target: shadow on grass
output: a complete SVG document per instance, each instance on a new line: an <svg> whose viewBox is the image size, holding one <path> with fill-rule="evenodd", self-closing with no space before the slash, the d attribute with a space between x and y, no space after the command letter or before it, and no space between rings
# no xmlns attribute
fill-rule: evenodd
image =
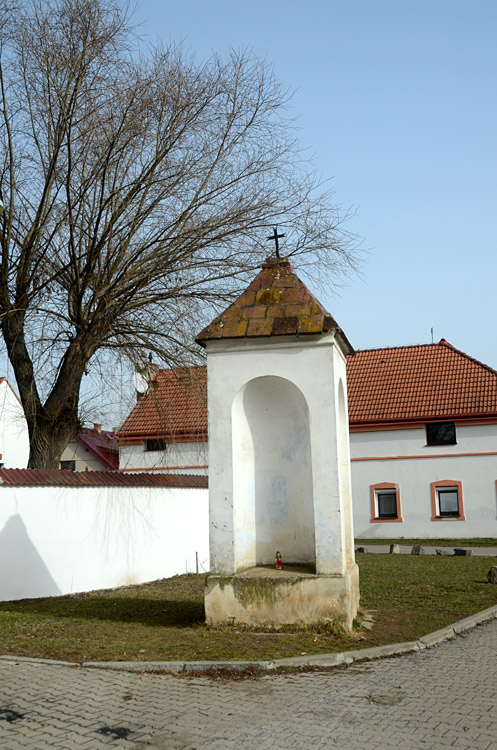
<svg viewBox="0 0 497 750"><path fill-rule="evenodd" d="M166 599L113 597L97 598L63 598L59 597L5 602L0 603L0 613L16 613L28 615L45 615L49 617L66 618L73 620L83 619L129 623L139 623L151 626L189 628L205 622L205 612L203 602Z"/></svg>

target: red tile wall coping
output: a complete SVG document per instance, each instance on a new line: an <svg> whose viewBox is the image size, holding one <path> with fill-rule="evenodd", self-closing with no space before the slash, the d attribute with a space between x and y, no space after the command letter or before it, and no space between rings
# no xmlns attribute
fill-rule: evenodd
<svg viewBox="0 0 497 750"><path fill-rule="evenodd" d="M351 428L369 425L450 419L497 418L497 372L491 368L457 349L443 339L439 343L358 351L347 359L349 421ZM158 385L150 398L140 399L118 433L118 442L162 436L178 442L185 440L207 440L207 397L205 368L197 367L194 374L195 389L192 393L184 370L179 378L172 370L160 371Z"/></svg>
<svg viewBox="0 0 497 750"><path fill-rule="evenodd" d="M334 319L311 293L294 272L288 258L268 258L263 264L262 269L241 296L199 333L195 340L204 347L208 340L278 336L319 334L335 331L339 334L347 352L352 353L353 349Z"/></svg>
<svg viewBox="0 0 497 750"><path fill-rule="evenodd" d="M0 486L73 487L155 487L178 488L208 488L208 477L197 475L153 473L124 473L109 471L95 471L79 472L51 469L0 469Z"/></svg>

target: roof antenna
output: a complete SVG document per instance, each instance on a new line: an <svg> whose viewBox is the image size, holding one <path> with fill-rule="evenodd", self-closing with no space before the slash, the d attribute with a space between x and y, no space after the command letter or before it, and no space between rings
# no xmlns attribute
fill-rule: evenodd
<svg viewBox="0 0 497 750"><path fill-rule="evenodd" d="M433 345L434 341L434 329L435 328L431 327L431 342Z"/></svg>

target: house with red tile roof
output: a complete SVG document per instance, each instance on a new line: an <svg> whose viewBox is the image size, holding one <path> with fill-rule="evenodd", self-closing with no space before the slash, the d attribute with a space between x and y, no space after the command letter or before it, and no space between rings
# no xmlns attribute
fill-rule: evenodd
<svg viewBox="0 0 497 750"><path fill-rule="evenodd" d="M496 482L497 478L497 372L443 340L438 343L357 351L347 357L347 381L355 533L358 538L449 537L497 536ZM205 368L197 367L192 370L160 370L149 389L140 399L118 432L121 471L161 471L204 474L208 472L207 429L207 380Z"/></svg>
<svg viewBox="0 0 497 750"><path fill-rule="evenodd" d="M117 433L120 471L155 471L207 475L207 375L205 365L196 367L159 370L146 392L140 396L135 406Z"/></svg>
<svg viewBox="0 0 497 750"><path fill-rule="evenodd" d="M95 423L92 428L82 428L77 437L72 440L62 453L60 464L61 469L76 471L88 471L117 470L119 465L119 450L115 431L102 430L101 424Z"/></svg>
<svg viewBox="0 0 497 750"><path fill-rule="evenodd" d="M468 537L497 536L496 488L497 472L497 372L441 339L439 343L361 351L348 360L349 409L355 532L358 537Z"/></svg>

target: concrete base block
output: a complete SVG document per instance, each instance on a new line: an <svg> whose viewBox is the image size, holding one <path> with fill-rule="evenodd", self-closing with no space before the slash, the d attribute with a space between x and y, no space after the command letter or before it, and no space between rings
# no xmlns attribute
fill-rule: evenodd
<svg viewBox="0 0 497 750"><path fill-rule="evenodd" d="M336 618L348 629L352 628L353 621L356 616L359 602L359 580L357 564L348 567L345 575L341 576L312 574L296 569L285 568L279 571L263 567L256 567L232 576L210 575L207 580L205 595L206 620L208 624L239 624L269 626L291 624L309 625Z"/></svg>

